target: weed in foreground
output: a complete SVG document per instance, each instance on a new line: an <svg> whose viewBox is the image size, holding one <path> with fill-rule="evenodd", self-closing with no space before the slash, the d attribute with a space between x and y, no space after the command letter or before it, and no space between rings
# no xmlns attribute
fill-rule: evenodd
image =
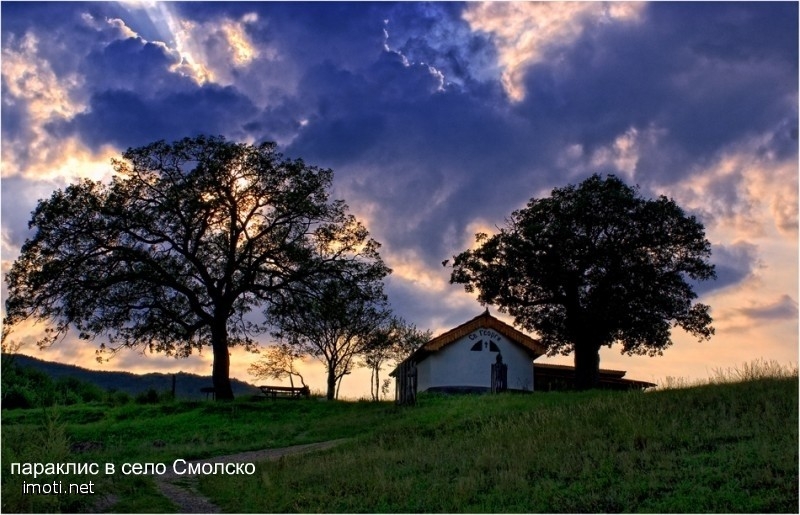
<svg viewBox="0 0 800 515"><path fill-rule="evenodd" d="M79 495L39 495L23 492L24 487L32 492L46 484L48 489L54 482L63 485L84 482L83 478L76 475L41 475L35 478L18 474L11 474L11 463L64 463L70 461L70 443L66 433L64 423L60 421L58 408L39 409L45 422L39 427L19 426L4 427L2 438L2 512L7 513L32 512L77 512L85 508L91 498Z"/></svg>

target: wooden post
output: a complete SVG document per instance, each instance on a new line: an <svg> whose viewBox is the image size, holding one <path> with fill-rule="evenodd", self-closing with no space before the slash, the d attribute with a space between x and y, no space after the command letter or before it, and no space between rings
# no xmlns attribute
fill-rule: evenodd
<svg viewBox="0 0 800 515"><path fill-rule="evenodd" d="M400 405L412 405L416 403L417 374L416 363L407 360L398 365L396 376L396 403Z"/></svg>
<svg viewBox="0 0 800 515"><path fill-rule="evenodd" d="M416 401L417 381L417 372L416 363L411 362L408 372L407 391L407 403L411 405L415 405Z"/></svg>

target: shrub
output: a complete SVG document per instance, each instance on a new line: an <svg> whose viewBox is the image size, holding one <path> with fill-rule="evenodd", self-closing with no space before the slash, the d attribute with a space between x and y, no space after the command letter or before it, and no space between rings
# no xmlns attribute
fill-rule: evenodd
<svg viewBox="0 0 800 515"><path fill-rule="evenodd" d="M2 369L2 407L8 409L52 406L55 402L56 394L54 383L47 374L31 368L20 368L10 359L4 357Z"/></svg>
<svg viewBox="0 0 800 515"><path fill-rule="evenodd" d="M58 400L60 404L75 404L83 402L87 402L102 401L105 396L104 391L100 388L93 384L73 377L65 377L56 381L55 388L58 395Z"/></svg>
<svg viewBox="0 0 800 515"><path fill-rule="evenodd" d="M106 393L106 402L114 406L122 406L127 404L131 402L133 398L126 392L113 390Z"/></svg>
<svg viewBox="0 0 800 515"><path fill-rule="evenodd" d="M147 391L137 394L135 398L136 403L141 404L157 404L163 402L169 402L175 399L170 391L159 392L153 388L149 388Z"/></svg>

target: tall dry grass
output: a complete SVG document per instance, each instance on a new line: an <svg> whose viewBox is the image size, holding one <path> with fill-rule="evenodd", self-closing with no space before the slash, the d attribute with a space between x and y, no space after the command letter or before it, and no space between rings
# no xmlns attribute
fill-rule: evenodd
<svg viewBox="0 0 800 515"><path fill-rule="evenodd" d="M655 391L688 388L712 384L726 384L765 379L785 379L798 378L798 363L781 363L775 360L768 360L760 358L749 362L745 362L740 365L726 368L718 367L712 369L709 377L702 379L691 379L684 377L669 376L658 382Z"/></svg>

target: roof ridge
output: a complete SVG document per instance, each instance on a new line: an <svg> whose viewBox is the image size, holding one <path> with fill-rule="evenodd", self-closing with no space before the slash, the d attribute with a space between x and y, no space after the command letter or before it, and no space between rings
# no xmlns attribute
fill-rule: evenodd
<svg viewBox="0 0 800 515"><path fill-rule="evenodd" d="M461 324L433 338L421 346L412 356L421 357L430 353L436 352L469 334L483 325L490 329L494 329L513 341L527 349L530 354L537 357L546 353L546 349L535 339L492 315L487 307L484 312Z"/></svg>

